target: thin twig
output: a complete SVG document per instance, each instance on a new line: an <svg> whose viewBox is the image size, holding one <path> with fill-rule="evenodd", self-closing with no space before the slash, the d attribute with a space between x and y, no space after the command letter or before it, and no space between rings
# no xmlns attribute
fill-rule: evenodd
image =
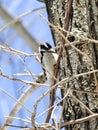
<svg viewBox="0 0 98 130"><path fill-rule="evenodd" d="M30 85L41 86L47 86L48 88L48 85L47 84L43 84L34 82L23 80L22 80L15 78L5 75L1 72L0 75L1 76L10 80L12 80L26 84Z"/></svg>
<svg viewBox="0 0 98 130"><path fill-rule="evenodd" d="M28 57L27 56L29 57L34 56L38 56L39 54L38 53L32 54L30 54L17 50L7 46L4 46L0 45L0 50L2 50L10 53L16 55L20 55Z"/></svg>
<svg viewBox="0 0 98 130"><path fill-rule="evenodd" d="M98 118L98 114L94 114L80 119L74 120L73 120L66 122L62 123L61 126L62 128L68 125L77 124L78 123L82 123L88 121L92 119L94 119Z"/></svg>
<svg viewBox="0 0 98 130"><path fill-rule="evenodd" d="M15 24L17 22L22 18L34 12L45 9L45 7L40 7L40 8L28 11L20 15L10 22L6 24L6 25L1 28L0 27L0 32L4 31L5 29L11 25Z"/></svg>
<svg viewBox="0 0 98 130"><path fill-rule="evenodd" d="M87 94L92 95L90 94L94 95L98 95L97 94L96 92L92 92L83 90L75 89L71 89L72 91L84 94Z"/></svg>
<svg viewBox="0 0 98 130"><path fill-rule="evenodd" d="M27 123L31 124L31 121L26 120L22 118L16 117L4 116L7 118L9 118L21 121Z"/></svg>
<svg viewBox="0 0 98 130"><path fill-rule="evenodd" d="M85 104L78 99L71 93L70 92L71 97L77 102L85 109L92 115L94 114Z"/></svg>
<svg viewBox="0 0 98 130"><path fill-rule="evenodd" d="M6 91L4 89L0 88L0 92L1 91L9 97L16 102L18 103L16 104L20 104L24 109L30 113L32 113L29 109L20 102L15 98Z"/></svg>
<svg viewBox="0 0 98 130"><path fill-rule="evenodd" d="M30 128L26 126L12 125L6 124L5 124L5 126L8 126L18 128Z"/></svg>
<svg viewBox="0 0 98 130"><path fill-rule="evenodd" d="M56 84L57 85L62 84L64 82L68 82L74 79L75 78L76 78L86 75L91 74L95 72L95 73L98 72L98 70L93 70L95 71L91 71L79 74L73 75L72 77L68 77L64 79L63 79Z"/></svg>
<svg viewBox="0 0 98 130"><path fill-rule="evenodd" d="M53 108L59 104L69 95L71 88L69 88L66 93L64 97L59 101L52 106L47 109L43 112L35 117L35 119L39 118L41 116L45 113ZM55 86L54 85L54 87L55 87ZM53 89L53 88L52 87L52 89ZM50 90L49 89L49 91L50 91ZM48 93L49 93L49 92L48 91Z"/></svg>

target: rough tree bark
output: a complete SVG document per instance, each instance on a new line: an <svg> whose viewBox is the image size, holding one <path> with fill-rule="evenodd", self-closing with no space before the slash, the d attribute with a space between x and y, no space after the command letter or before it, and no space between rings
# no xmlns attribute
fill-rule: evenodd
<svg viewBox="0 0 98 130"><path fill-rule="evenodd" d="M94 113L98 113L98 98L97 94L91 94L86 91L92 92L96 92L96 88L97 80L96 75L92 74L84 75L83 76L71 79L74 75L88 72L98 68L98 44L94 44L92 43L88 44L88 40L83 39L85 38L96 39L97 41L98 37L98 0L45 0L49 20L52 24L60 27L73 33L75 35L73 36L68 36L68 40L72 42L75 40L79 44L76 44L74 49L74 46L65 47L65 49L63 49L62 56L60 61L60 65L62 69L60 69L59 76L60 74L60 78L59 80L65 79L66 77L70 77L70 78L69 82L63 82L63 87L64 85L65 89L61 91L63 98L66 93L68 89L68 88L72 88L73 91L68 95L66 99L63 103L64 105L63 116L63 120L66 122L72 120L79 119L85 117ZM90 119L89 121L80 123L81 124L67 125L66 124L65 129L68 130L80 129L81 130L97 130L98 128L98 119L94 119L94 120ZM53 37L55 45L66 45L66 43L65 39L61 37L59 33L55 29L51 27L51 30ZM88 110L83 107L79 101L80 101L86 106L90 109ZM63 34L66 38L66 33L63 32ZM74 91L75 90L81 90L79 91ZM80 50L81 52L78 51Z"/></svg>

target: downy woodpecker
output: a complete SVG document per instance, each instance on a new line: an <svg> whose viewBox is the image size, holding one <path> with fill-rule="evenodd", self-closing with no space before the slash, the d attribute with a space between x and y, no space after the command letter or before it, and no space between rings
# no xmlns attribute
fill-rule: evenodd
<svg viewBox="0 0 98 130"><path fill-rule="evenodd" d="M57 63L58 55L49 43L45 42L46 43L41 43L39 46L39 50L41 57L41 62L43 69L47 82L49 85L49 86L53 85L53 81L54 69L55 64Z"/></svg>

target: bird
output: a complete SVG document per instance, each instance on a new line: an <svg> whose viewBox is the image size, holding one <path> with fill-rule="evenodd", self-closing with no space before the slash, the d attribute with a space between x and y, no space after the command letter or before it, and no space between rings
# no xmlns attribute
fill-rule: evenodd
<svg viewBox="0 0 98 130"><path fill-rule="evenodd" d="M45 77L47 81L47 82L50 86L54 84L53 83L54 69L57 62L58 56L58 54L56 52L49 43L45 42L41 43L40 42L39 48L40 58L41 62Z"/></svg>

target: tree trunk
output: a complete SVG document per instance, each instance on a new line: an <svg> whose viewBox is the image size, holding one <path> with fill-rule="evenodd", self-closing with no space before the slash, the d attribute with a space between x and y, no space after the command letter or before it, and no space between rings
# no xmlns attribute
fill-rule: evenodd
<svg viewBox="0 0 98 130"><path fill-rule="evenodd" d="M90 72L95 70L93 69L98 69L98 44L90 43L88 39L84 39L87 38L94 39L98 39L98 0L46 0L45 2L46 4L49 21L53 24L71 32L74 35L70 35L69 36L67 32L67 39L71 42L75 41L78 43L68 46L67 47L66 45L66 41L60 34L58 29L58 31L51 27L51 32L52 32L55 45L65 45L66 47L63 49L62 56L60 62L60 68L61 68L59 72L60 78L59 80L64 80L64 79L69 77L69 80L65 80L62 84L65 89L61 90L62 96L63 98L66 93L67 93L69 87L70 89L71 87L71 91L63 102L64 109L63 110L63 118L64 122L67 122L71 120L81 119L88 116L93 114L94 113L98 113L98 97L96 93L96 89L97 81L96 74L94 73L87 74L80 76L78 75L80 74ZM66 125L64 126L65 130L97 130L98 128L98 120L94 118L94 120L90 119L90 120L82 122L82 123ZM65 36L66 38L66 32L65 34L63 30L62 32Z"/></svg>

